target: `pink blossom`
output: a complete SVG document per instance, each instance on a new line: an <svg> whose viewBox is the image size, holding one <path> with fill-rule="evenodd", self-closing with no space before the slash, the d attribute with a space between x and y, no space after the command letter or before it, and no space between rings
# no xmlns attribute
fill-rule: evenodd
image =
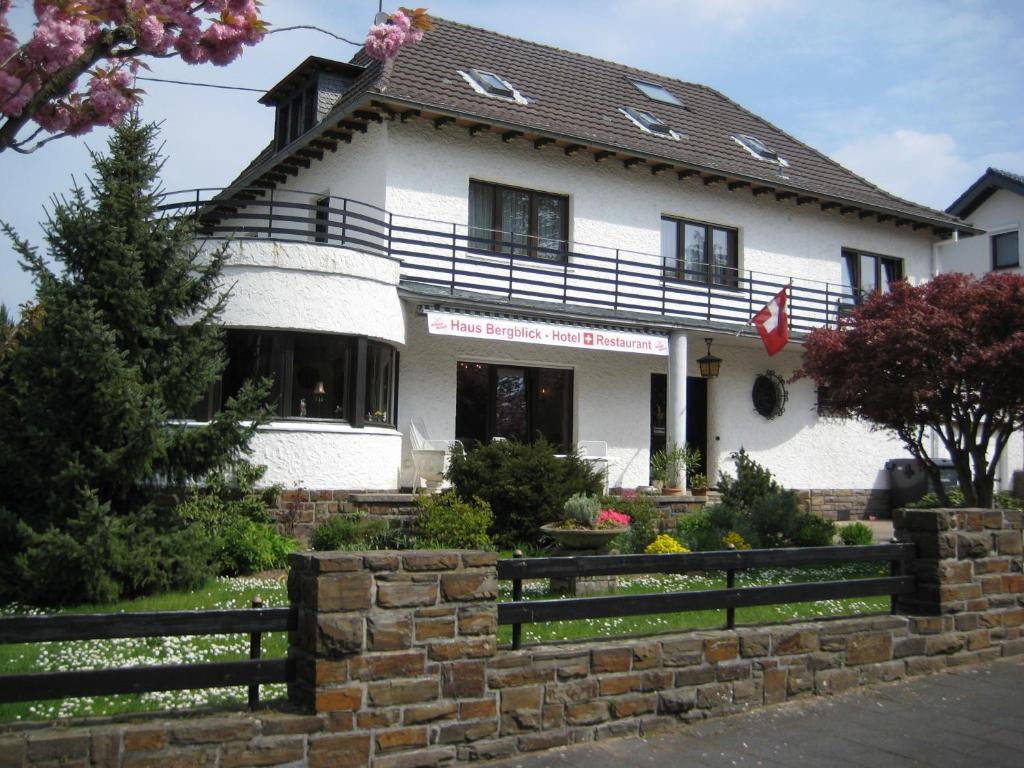
<svg viewBox="0 0 1024 768"><path fill-rule="evenodd" d="M365 42L366 53L372 58L383 61L394 57L405 41L405 33L397 26L385 23L371 26Z"/></svg>
<svg viewBox="0 0 1024 768"><path fill-rule="evenodd" d="M26 81L0 70L0 113L8 117L14 117L18 116L39 88L33 88L30 82Z"/></svg>
<svg viewBox="0 0 1024 768"><path fill-rule="evenodd" d="M70 18L64 15L54 6L47 5L41 13L32 38L26 46L26 52L46 73L54 73L71 63L84 53L84 43L95 25L82 18Z"/></svg>
<svg viewBox="0 0 1024 768"><path fill-rule="evenodd" d="M162 21L156 15L150 15L137 24L138 33L137 42L140 48L147 52L162 54L166 52L170 46L172 39L171 33L167 31Z"/></svg>
<svg viewBox="0 0 1024 768"><path fill-rule="evenodd" d="M411 27L411 21L407 15L400 9L393 12L390 16L390 20L393 25L401 29L404 34L408 34Z"/></svg>
<svg viewBox="0 0 1024 768"><path fill-rule="evenodd" d="M597 521L597 525L603 522L610 522L616 525L623 526L628 526L631 521L630 516L616 511L609 508L601 510Z"/></svg>

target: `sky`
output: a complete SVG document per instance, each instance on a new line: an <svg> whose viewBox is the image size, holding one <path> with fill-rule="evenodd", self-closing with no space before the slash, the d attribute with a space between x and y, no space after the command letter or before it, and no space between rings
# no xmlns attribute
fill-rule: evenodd
<svg viewBox="0 0 1024 768"><path fill-rule="evenodd" d="M481 0L438 0L427 5L431 14L711 86L889 192L943 210L989 166L1024 173L1024 3L1019 0L604 0L600 3L559 0L519 0L514 4ZM165 190L225 186L265 145L273 134L273 110L257 103L260 93L146 82L142 118L161 123L166 161L162 175ZM84 137L60 139L29 155L0 152L0 217L30 241L44 248L42 223L53 199L90 174L89 150L103 150L109 133L100 129ZM310 30L275 33L226 67L188 66L176 59L148 60L152 77L268 89L310 54L346 61L358 48ZM369 0L264 0L264 17L275 27L314 24L355 41L362 40L379 3ZM0 240L0 301L13 309L32 298L33 288L8 240ZM15 0L10 22L21 39L30 32L31 0Z"/></svg>

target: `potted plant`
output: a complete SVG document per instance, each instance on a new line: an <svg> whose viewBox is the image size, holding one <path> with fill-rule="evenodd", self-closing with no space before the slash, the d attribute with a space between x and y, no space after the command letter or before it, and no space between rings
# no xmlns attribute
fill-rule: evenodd
<svg viewBox="0 0 1024 768"><path fill-rule="evenodd" d="M621 514L609 509L601 509L598 497L581 494L575 494L565 502L563 520L541 526L541 530L566 549L587 550L600 550L618 535L627 531L630 520L628 515Z"/></svg>
<svg viewBox="0 0 1024 768"><path fill-rule="evenodd" d="M663 492L667 495L682 495L685 475L699 467L701 459L701 453L699 449L685 444L681 446L673 444L668 447L655 453L651 458L652 479L656 477L663 478L664 487Z"/></svg>
<svg viewBox="0 0 1024 768"><path fill-rule="evenodd" d="M692 495L697 496L706 496L708 487L707 477L702 473L696 473L688 477L688 480Z"/></svg>

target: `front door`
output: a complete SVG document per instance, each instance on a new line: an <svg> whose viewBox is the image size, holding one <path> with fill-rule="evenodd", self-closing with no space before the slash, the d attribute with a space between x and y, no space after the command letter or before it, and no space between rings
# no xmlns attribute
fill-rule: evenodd
<svg viewBox="0 0 1024 768"><path fill-rule="evenodd" d="M707 458L707 380L700 377L687 377L687 404L685 440L688 445L698 448L702 454L701 466L697 471L706 474ZM652 454L666 448L667 434L667 374L653 373L651 377L650 412L650 449Z"/></svg>

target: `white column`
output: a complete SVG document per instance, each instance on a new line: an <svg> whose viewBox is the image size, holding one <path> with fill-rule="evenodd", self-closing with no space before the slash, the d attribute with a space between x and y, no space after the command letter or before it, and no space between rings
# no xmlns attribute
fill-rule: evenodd
<svg viewBox="0 0 1024 768"><path fill-rule="evenodd" d="M674 445L682 447L686 440L687 376L688 343L686 334L681 331L672 331L669 340L669 360L667 386L667 439L666 444L669 449ZM679 479L681 484L685 484L685 471Z"/></svg>

